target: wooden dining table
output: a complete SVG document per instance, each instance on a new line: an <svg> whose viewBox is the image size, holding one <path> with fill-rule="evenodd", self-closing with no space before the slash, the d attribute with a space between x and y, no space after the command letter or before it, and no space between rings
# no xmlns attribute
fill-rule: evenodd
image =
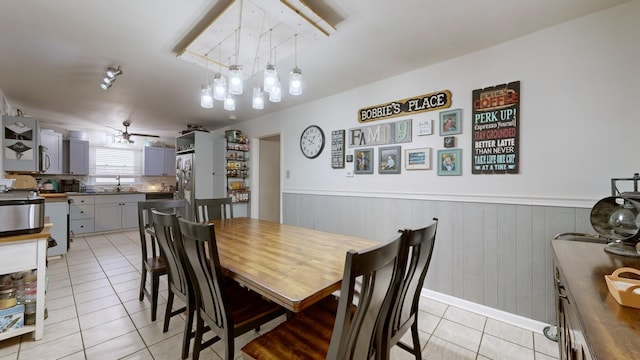
<svg viewBox="0 0 640 360"><path fill-rule="evenodd" d="M227 276L290 311L299 312L328 296L339 289L343 275L346 252L351 249L360 250L376 245L377 241L262 220L249 218L234 218L213 221L221 266L225 269Z"/></svg>

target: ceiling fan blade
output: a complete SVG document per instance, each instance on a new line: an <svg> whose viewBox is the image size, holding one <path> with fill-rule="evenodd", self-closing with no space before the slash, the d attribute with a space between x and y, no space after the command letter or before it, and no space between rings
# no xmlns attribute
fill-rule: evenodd
<svg viewBox="0 0 640 360"><path fill-rule="evenodd" d="M135 133L129 133L129 135L135 136L150 137L157 138L160 136L156 135L147 134Z"/></svg>

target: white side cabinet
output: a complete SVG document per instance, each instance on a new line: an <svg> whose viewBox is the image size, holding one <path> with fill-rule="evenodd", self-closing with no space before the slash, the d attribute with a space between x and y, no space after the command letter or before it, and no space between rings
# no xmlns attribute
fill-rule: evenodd
<svg viewBox="0 0 640 360"><path fill-rule="evenodd" d="M47 240L49 236L49 229L47 226L40 234L30 234L4 237L0 237L0 252L3 258L0 262L0 275L36 269L37 276L36 315L35 325L25 325L21 328L9 330L0 334L0 341L17 336L29 333L33 333L33 339L38 340L42 339L44 332L45 287L46 269Z"/></svg>
<svg viewBox="0 0 640 360"><path fill-rule="evenodd" d="M176 154L175 149L170 148L152 147L144 147L143 154L143 175L148 176L176 176L175 162Z"/></svg>
<svg viewBox="0 0 640 360"><path fill-rule="evenodd" d="M114 230L134 228L138 226L137 215L137 203L146 199L144 194L124 194L120 195L109 195L95 196L95 207L94 214L95 224L94 228L95 232L110 231Z"/></svg>

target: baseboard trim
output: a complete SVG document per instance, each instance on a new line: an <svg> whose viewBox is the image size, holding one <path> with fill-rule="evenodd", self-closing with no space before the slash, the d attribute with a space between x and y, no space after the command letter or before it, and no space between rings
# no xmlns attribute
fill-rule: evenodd
<svg viewBox="0 0 640 360"><path fill-rule="evenodd" d="M448 295L423 288L421 292L421 296L461 308L465 310L480 314L509 324L523 328L536 333L543 334L543 328L550 325L542 322L504 311L496 309L469 301Z"/></svg>

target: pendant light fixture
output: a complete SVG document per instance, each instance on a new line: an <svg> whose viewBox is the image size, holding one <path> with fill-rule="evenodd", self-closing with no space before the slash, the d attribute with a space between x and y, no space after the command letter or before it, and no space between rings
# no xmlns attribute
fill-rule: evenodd
<svg viewBox="0 0 640 360"><path fill-rule="evenodd" d="M227 92L227 88L226 79L222 76L221 71L221 57L222 47L219 43L219 53L220 51L218 62L219 71L214 74L213 87L213 97L215 100L224 101L226 98Z"/></svg>
<svg viewBox="0 0 640 360"><path fill-rule="evenodd" d="M238 58L238 49L239 45L238 43L239 39L238 34L238 29L236 29L235 34L235 58L236 64L229 67L229 87L228 91L233 95L241 95L243 92L243 81L242 66L237 64Z"/></svg>
<svg viewBox="0 0 640 360"><path fill-rule="evenodd" d="M227 95L224 101L224 109L230 111L234 111L235 109L235 100L234 96L230 93L227 93Z"/></svg>
<svg viewBox="0 0 640 360"><path fill-rule="evenodd" d="M289 86L289 94L297 96L302 94L302 71L298 68L297 63L297 38L298 34L295 34L294 39L294 61L295 67L290 71Z"/></svg>
<svg viewBox="0 0 640 360"><path fill-rule="evenodd" d="M278 78L276 85L269 94L269 101L274 103L281 102L282 94L281 87L281 83L279 79Z"/></svg>
<svg viewBox="0 0 640 360"><path fill-rule="evenodd" d="M264 96L261 87L257 86L253 88L253 96L252 107L259 110L264 109Z"/></svg>
<svg viewBox="0 0 640 360"><path fill-rule="evenodd" d="M211 86L208 82L208 58L206 53L205 56L205 83L201 87L201 94L200 103L201 107L209 109L213 107L213 99Z"/></svg>
<svg viewBox="0 0 640 360"><path fill-rule="evenodd" d="M231 91L226 91L226 96L224 100L224 109L230 111L234 111L235 109L235 99L234 95L231 94ZM228 61L229 65L231 63L231 59L229 58L228 57Z"/></svg>
<svg viewBox="0 0 640 360"><path fill-rule="evenodd" d="M277 71L275 65L272 65L271 61L272 43L272 29L270 29L269 36L269 61L266 66L264 72L263 87L265 92L270 93L275 90L278 79Z"/></svg>
<svg viewBox="0 0 640 360"><path fill-rule="evenodd" d="M276 76L276 81L275 85L271 91L269 93L269 101L272 102L276 103L281 102L282 95L281 88L281 83L279 77ZM277 62L277 51L276 53L277 48L274 48L274 57Z"/></svg>

